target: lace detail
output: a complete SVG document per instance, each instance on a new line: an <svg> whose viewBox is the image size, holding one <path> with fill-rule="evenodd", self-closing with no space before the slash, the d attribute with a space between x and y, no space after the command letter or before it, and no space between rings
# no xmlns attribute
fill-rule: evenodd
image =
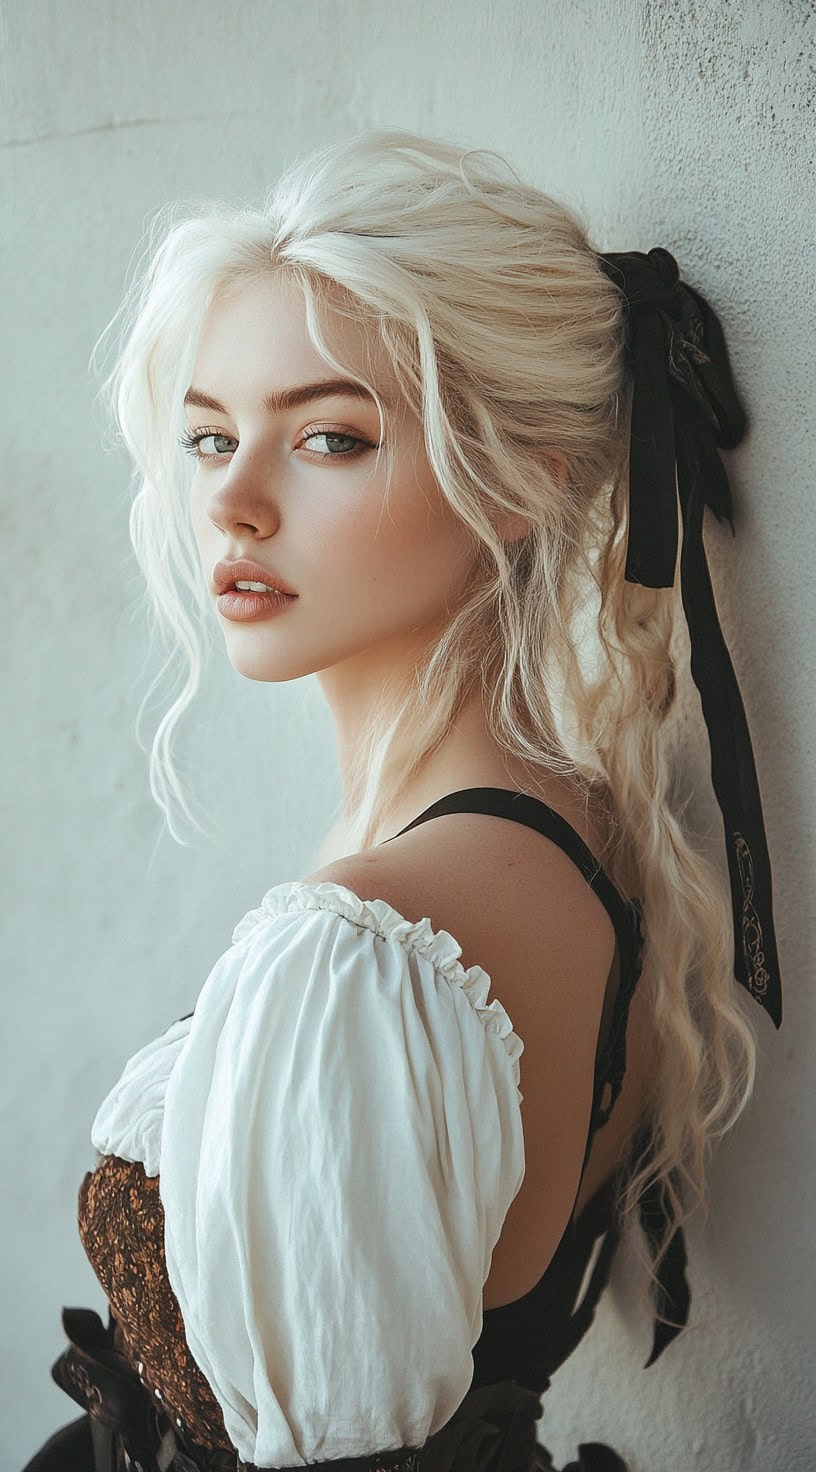
<svg viewBox="0 0 816 1472"><path fill-rule="evenodd" d="M383 899L363 900L345 886L331 882L287 881L267 891L259 906L248 912L234 928L233 944L244 939L267 920L276 916L311 910L325 910L341 916L360 929L365 929L382 938L399 943L409 955L416 953L429 960L440 975L463 990L486 1030L500 1037L512 1066L519 1102L523 1097L519 1089L520 1075L519 1059L524 1046L501 1002L496 998L487 1003L492 978L478 964L465 969L460 960L463 949L451 933L443 929L434 930L428 917L411 922Z"/></svg>

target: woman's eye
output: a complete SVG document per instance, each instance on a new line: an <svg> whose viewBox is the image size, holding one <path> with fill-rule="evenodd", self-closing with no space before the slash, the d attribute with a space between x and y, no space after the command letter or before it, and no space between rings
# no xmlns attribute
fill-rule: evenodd
<svg viewBox="0 0 816 1472"><path fill-rule="evenodd" d="M345 442L346 446L368 446L368 442L362 440L354 436L340 432L322 431L320 432L313 432L304 437L304 445L310 440L322 441L330 448L326 450L318 449L311 452L329 458L336 458L343 455L349 456L357 452L353 449L338 447L338 442Z"/></svg>
<svg viewBox="0 0 816 1472"><path fill-rule="evenodd" d="M208 452L201 449L202 444L207 440L218 441L227 441L233 445L237 443L234 439L222 433L213 431L191 431L181 437L180 442L195 458L202 460L208 460L220 458L222 450L218 449L212 452Z"/></svg>

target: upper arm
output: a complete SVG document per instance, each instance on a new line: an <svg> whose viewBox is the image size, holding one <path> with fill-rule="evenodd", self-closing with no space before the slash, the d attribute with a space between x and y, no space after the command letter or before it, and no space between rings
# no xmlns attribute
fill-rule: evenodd
<svg viewBox="0 0 816 1472"><path fill-rule="evenodd" d="M449 931L461 945L463 965L481 965L491 978L491 993L506 1009L525 1048L521 1063L522 1115L526 1165L523 1183L508 1211L483 1293L485 1308L519 1298L537 1282L549 1264L574 1207L584 1156L592 1102L596 1049L607 979L615 951L615 935L608 913L581 874L562 851L530 829L477 815L457 814L449 819L435 819L432 843L420 842L420 829L412 845L343 858L309 877L343 883L362 896L379 895L410 918L429 917L433 928Z"/></svg>
<svg viewBox="0 0 816 1472"><path fill-rule="evenodd" d="M380 905L365 906L352 892L290 885L272 891L207 979L167 1083L161 1139L160 1183L168 1276L180 1306L189 1348L222 1406L227 1433L245 1460L272 1466L420 1444L451 1417L469 1387L490 1253L525 1170L517 1084L519 1044L502 1009L484 1004L487 978L465 977L451 943Z"/></svg>

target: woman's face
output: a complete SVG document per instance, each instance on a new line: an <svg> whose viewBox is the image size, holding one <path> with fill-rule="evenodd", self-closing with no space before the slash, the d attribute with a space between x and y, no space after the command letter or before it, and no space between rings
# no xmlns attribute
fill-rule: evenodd
<svg viewBox="0 0 816 1472"><path fill-rule="evenodd" d="M406 409L381 342L358 325L333 314L321 324L329 348L357 376L367 379L396 411L393 438L394 474L385 506L386 459L376 468L379 418L375 401L340 388L322 392L308 402L269 409L264 398L340 377L317 354L308 338L303 293L289 279L271 276L243 284L212 303L199 344L190 389L220 404L220 409L187 404L188 424L206 458L196 462L191 509L202 569L215 602L212 572L218 561L249 557L298 595L279 612L240 622L219 611L229 658L240 674L260 681L281 681L323 671L327 694L367 697L386 675L407 671L435 627L446 624L475 559L473 538L442 497L426 457L421 422Z"/></svg>

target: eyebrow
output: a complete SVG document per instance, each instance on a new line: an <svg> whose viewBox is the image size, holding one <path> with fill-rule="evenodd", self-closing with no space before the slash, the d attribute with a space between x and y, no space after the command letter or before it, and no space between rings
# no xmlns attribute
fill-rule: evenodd
<svg viewBox="0 0 816 1472"><path fill-rule="evenodd" d="M281 412L304 404L319 398L338 395L353 396L375 402L371 393L364 385L350 380L330 379L324 381L300 385L278 392L269 392L262 401L263 407L270 414ZM228 411L218 400L190 386L184 397L184 406L200 408L227 415Z"/></svg>

